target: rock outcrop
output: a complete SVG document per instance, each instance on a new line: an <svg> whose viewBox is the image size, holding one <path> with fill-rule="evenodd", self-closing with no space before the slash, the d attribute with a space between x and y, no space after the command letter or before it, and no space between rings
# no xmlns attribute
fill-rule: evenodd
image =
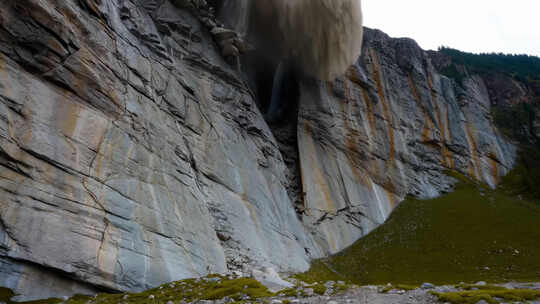
<svg viewBox="0 0 540 304"><path fill-rule="evenodd" d="M296 139L279 144L257 107L257 101L239 72L224 61L219 46L197 16L167 0L5 0L0 3L0 286L10 287L27 299L95 292L100 289L138 291L172 280L251 267L273 267L280 271L306 271L310 260L341 250L383 222L406 194L430 197L451 189L453 181L442 173L447 167L458 170L493 185L512 166L516 150L499 135L491 123L489 98L482 80L471 76L463 90L434 70L427 55L410 39L392 39L378 31L367 30L363 54L356 65L333 83L302 80ZM300 215L294 210L293 201L303 204ZM290 146L293 156L281 156Z"/></svg>
<svg viewBox="0 0 540 304"><path fill-rule="evenodd" d="M412 39L393 39L378 30L365 30L363 53L357 64L351 67L345 76L332 83L306 82L302 83L298 128L299 151L305 206L304 223L315 231L316 240L326 253L336 253L384 222L390 213L407 194L423 197L433 197L451 190L453 182L443 171L449 169L459 171L495 187L499 177L505 174L514 165L515 147L502 138L492 123L490 98L483 80L476 76L467 78L462 86L437 72L426 53Z"/></svg>
<svg viewBox="0 0 540 304"><path fill-rule="evenodd" d="M526 145L534 144L540 137L540 83L536 78L540 77L533 72L538 66L539 59L533 56L519 55L486 54L478 55L470 54L450 49L443 49L439 51L427 51L436 69L449 76L456 78L458 83L467 76L473 74L480 76L485 84L494 113L495 120L500 128L515 140ZM476 60L491 57L489 69L480 66ZM517 110L529 112L525 115L530 117L512 117L511 113ZM524 72L523 66L529 66L531 71ZM497 65L493 58L501 60ZM464 60L465 56L469 58L470 62ZM511 122L506 120L516 120Z"/></svg>
<svg viewBox="0 0 540 304"><path fill-rule="evenodd" d="M10 0L0 3L0 284L32 298L93 291L97 288L116 290L142 290L168 281L218 272L248 264L275 266L281 270L306 270L309 264L305 248L315 247L294 211L285 189L285 166L273 137L242 79L222 58L210 35L188 11L177 8L168 1L119 1Z"/></svg>

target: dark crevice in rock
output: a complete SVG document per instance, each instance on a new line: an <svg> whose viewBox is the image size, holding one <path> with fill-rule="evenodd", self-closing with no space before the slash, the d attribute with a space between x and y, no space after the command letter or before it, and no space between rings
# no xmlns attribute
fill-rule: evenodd
<svg viewBox="0 0 540 304"><path fill-rule="evenodd" d="M299 89L300 75L286 59L279 63L271 59L263 53L256 50L243 56L244 75L248 80L248 84L254 93L257 104L275 138L287 169L286 176L287 182L285 186L292 203L299 214L304 213L304 202L300 166L297 129L299 110L299 102L300 94ZM276 77L281 65L281 77Z"/></svg>
<svg viewBox="0 0 540 304"><path fill-rule="evenodd" d="M280 96L280 105L278 106L277 113L268 113L267 117L272 117L272 121L269 121L269 126L275 138L287 169L286 175L287 183L285 186L292 203L298 213L303 213L304 209L304 201L300 167L297 127L298 123L299 107L299 94L298 81L295 76L289 72L283 84L282 96Z"/></svg>
<svg viewBox="0 0 540 304"><path fill-rule="evenodd" d="M104 19L106 22L107 16L103 14L100 10L99 6L102 2L100 0L94 1L96 0L79 0L78 2L81 7L85 10L98 19Z"/></svg>
<svg viewBox="0 0 540 304"><path fill-rule="evenodd" d="M287 184L285 186L291 200L297 212L302 214L304 211L304 196L302 184L297 133L297 118L298 108L297 104L293 106L290 114L291 118L282 122L282 123L270 125L270 127L277 141L282 156L287 168L286 176L287 180Z"/></svg>
<svg viewBox="0 0 540 304"><path fill-rule="evenodd" d="M27 148L21 148L21 150L38 159L52 166L69 175L74 175L74 172L71 171L71 169L56 161L52 159L47 156Z"/></svg>
<svg viewBox="0 0 540 304"><path fill-rule="evenodd" d="M33 177L26 172L21 168L27 168L31 167L27 164L18 160L13 158L0 147L0 166L13 171L17 173L30 179Z"/></svg>

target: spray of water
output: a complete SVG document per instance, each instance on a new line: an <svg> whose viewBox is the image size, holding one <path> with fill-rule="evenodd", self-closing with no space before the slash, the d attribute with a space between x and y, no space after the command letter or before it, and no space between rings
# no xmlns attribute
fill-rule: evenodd
<svg viewBox="0 0 540 304"><path fill-rule="evenodd" d="M326 80L330 80L343 73L360 55L362 44L362 16L360 0L225 0L221 12L221 18L228 25L247 37L247 41L253 41L257 47L276 59L276 63L285 58L295 63L304 74Z"/></svg>

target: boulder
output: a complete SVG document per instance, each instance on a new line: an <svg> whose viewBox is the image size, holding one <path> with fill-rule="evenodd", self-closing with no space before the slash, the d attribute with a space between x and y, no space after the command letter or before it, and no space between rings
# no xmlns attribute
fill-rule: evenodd
<svg viewBox="0 0 540 304"><path fill-rule="evenodd" d="M273 268L266 267L261 270L254 269L252 272L252 276L258 281L265 286L272 292L278 292L284 289L293 287L295 286L291 283L282 279L279 275Z"/></svg>

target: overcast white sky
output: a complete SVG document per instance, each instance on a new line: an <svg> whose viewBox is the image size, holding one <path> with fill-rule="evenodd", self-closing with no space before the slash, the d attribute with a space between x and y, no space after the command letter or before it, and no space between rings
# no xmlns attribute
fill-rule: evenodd
<svg viewBox="0 0 540 304"><path fill-rule="evenodd" d="M364 23L368 27L380 29L393 37L407 37L415 39L423 49L435 49L439 46L443 45L469 52L485 52L524 53L540 56L540 0L371 0L362 0Z"/></svg>

